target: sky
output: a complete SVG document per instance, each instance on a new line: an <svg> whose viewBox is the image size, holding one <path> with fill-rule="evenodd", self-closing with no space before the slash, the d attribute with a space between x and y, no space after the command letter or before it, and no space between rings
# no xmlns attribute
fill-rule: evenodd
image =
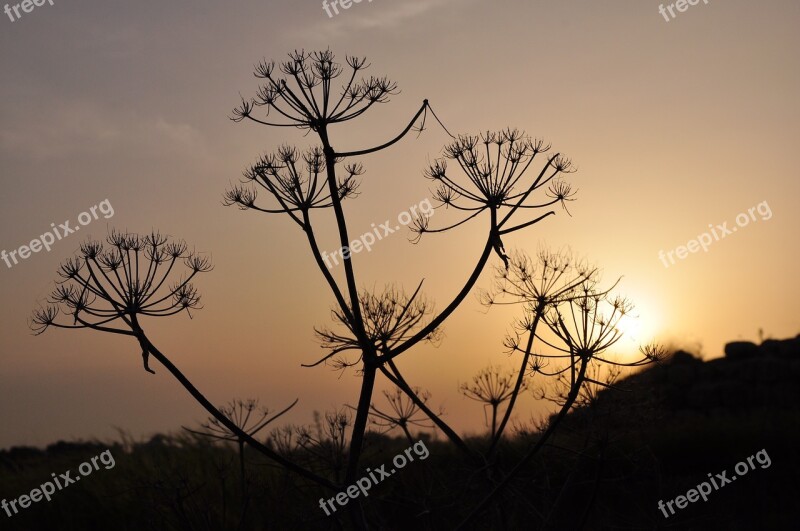
<svg viewBox="0 0 800 531"><path fill-rule="evenodd" d="M800 136L799 5L789 0L702 2L666 21L656 1L364 1L329 17L318 1L53 1L15 19L0 13L0 177L0 250L13 251L57 225L106 201L105 215L11 267L0 261L0 447L47 444L60 439L113 438L121 429L139 438L197 424L206 414L160 366L153 375L143 371L139 347L129 338L85 331L52 330L35 337L28 327L29 316L55 286L57 268L87 237L104 238L108 230L161 231L212 257L215 268L199 280L203 310L143 323L150 337L215 404L253 396L275 411L300 398L286 421L308 424L313 413L356 403L360 379L354 371L300 367L322 356L313 326L328 326L333 299L311 257L302 231L285 216L245 212L222 205L223 193L257 157L285 144L308 148L314 141L302 131L231 122L231 109L258 89L252 66L263 59L281 61L293 50L332 50L342 62L346 55L366 56L372 65L366 74L386 75L398 83L400 93L356 120L331 127L333 147L345 151L373 146L399 134L426 98L450 132L469 133L515 127L546 140L573 160L578 170L568 178L579 193L569 209L504 239L507 247L534 252L538 247L567 248L602 268L605 278L636 304L637 321L626 325L620 356L653 339L719 358L727 341L798 335L798 259ZM518 312L510 308L486 310L473 293L446 323L440 345L415 347L397 359L408 381L432 392L431 404L445 408L447 421L464 433L485 430L481 407L458 394L458 387L487 365L513 366L501 343ZM425 295L441 310L465 282L482 248L486 220L475 220L453 232L427 235L415 246L404 228L354 258L360 286L377 287L393 283L412 291L423 278ZM450 137L431 120L422 135L410 134L390 149L360 158L365 168L359 197L345 205L350 233L359 235L434 196L422 172L442 151ZM678 247L725 223L736 230L681 259ZM515 417L521 422L545 414L548 408L527 395ZM325 249L337 249L332 216L317 221ZM431 221L456 220L440 208ZM477 285L489 288L493 277L488 269ZM736 224L753 208L748 223Z"/></svg>

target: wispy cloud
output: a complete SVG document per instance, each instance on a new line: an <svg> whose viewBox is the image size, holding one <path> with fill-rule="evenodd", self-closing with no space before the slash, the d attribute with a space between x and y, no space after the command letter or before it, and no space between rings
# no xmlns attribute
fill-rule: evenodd
<svg viewBox="0 0 800 531"><path fill-rule="evenodd" d="M371 4L366 1L351 6L348 10L339 9L339 14L329 18L322 9L320 4L320 21L304 31L306 37L312 37L330 39L355 32L367 30L393 29L418 19L435 10L455 3L455 0L436 0L418 1L408 0L389 3L384 0L374 0Z"/></svg>
<svg viewBox="0 0 800 531"><path fill-rule="evenodd" d="M172 123L159 116L145 116L101 108L86 102L75 101L63 104L43 121L21 112L17 115L6 118L0 130L0 154L10 157L46 161L76 155L87 155L101 153L116 153L123 151L149 152L162 151L167 147L173 149L195 149L202 153L204 142L201 133L189 124Z"/></svg>

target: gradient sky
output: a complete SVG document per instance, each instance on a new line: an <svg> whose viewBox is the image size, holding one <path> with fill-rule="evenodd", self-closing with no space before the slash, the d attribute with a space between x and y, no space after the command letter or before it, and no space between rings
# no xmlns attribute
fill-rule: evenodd
<svg viewBox="0 0 800 531"><path fill-rule="evenodd" d="M31 310L52 290L57 267L87 236L104 237L108 227L143 232L158 229L212 255L216 269L199 280L205 310L145 324L150 336L214 403L255 396L274 409L301 398L288 420L310 423L311 412L356 403L358 382L353 372L300 368L321 355L312 326L328 324L332 298L313 262L301 231L287 218L222 207L223 192L255 158L285 142L304 148L312 139L293 129L271 129L227 119L240 97L255 94L252 65L263 58L281 60L293 49L332 49L342 61L345 54L366 55L373 66L367 73L391 76L403 92L358 120L331 129L333 147L344 150L372 146L399 133L426 97L450 131L469 133L512 126L546 139L573 159L580 170L569 178L580 194L569 210L505 239L509 248L567 247L603 267L607 281L624 275L620 290L637 304L636 336L701 349L706 358L718 357L726 340L798 334L798 264L800 94L800 5L789 0L702 2L668 23L658 12L658 2L385 0L359 3L329 19L318 1L54 1L13 22L0 16L0 176L0 249L12 250L107 198L116 212L10 269L0 262L0 445L45 444L60 438L114 436L116 426L138 435L174 430L206 416L163 368L146 374L135 341L91 332L54 330L35 338L26 326ZM472 295L447 323L440 348L418 347L398 358L410 383L428 388L458 430L483 430L481 408L458 394L456 388L488 363L511 364L501 345L514 311L485 311ZM428 235L415 247L400 233L355 258L362 286L399 282L411 290L423 277L425 293L442 309L465 281L481 250L485 219L444 235ZM419 138L412 134L388 151L361 158L366 170L359 199L346 203L350 232L355 236L431 196L422 172L448 140L443 131L432 123ZM758 221L665 269L657 254L671 249L767 200L773 218ZM526 398L517 416L524 420L545 410ZM328 228L323 248L338 248ZM433 222L455 219L438 210ZM478 285L489 286L488 270ZM331 228L331 216L317 222Z"/></svg>

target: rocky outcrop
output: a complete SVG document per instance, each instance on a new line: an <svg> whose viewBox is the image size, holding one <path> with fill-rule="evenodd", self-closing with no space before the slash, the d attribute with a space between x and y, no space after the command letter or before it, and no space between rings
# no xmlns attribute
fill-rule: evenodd
<svg viewBox="0 0 800 531"><path fill-rule="evenodd" d="M733 360L737 360L753 358L758 356L760 352L759 347L754 343L747 341L736 341L727 343L724 348L725 356Z"/></svg>
<svg viewBox="0 0 800 531"><path fill-rule="evenodd" d="M800 359L800 335L794 338L781 340L769 339L763 341L760 346L748 341L738 341L727 343L724 348L726 357L732 360L740 360L761 357L792 359Z"/></svg>

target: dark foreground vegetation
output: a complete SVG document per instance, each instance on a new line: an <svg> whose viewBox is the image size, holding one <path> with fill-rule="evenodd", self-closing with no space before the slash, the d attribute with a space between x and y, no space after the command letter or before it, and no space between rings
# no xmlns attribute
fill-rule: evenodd
<svg viewBox="0 0 800 531"><path fill-rule="evenodd" d="M470 524L472 529L723 529L727 530L796 529L800 468L800 386L800 338L757 345L730 344L725 357L704 362L685 352L615 383L614 387L584 397L543 450L481 517ZM257 453L245 448L244 482L238 447L186 432L138 443L125 436L110 445L97 442L59 442L43 450L21 446L0 452L0 499L14 499L49 480L53 472L77 471L78 465L110 448L117 464L110 470L102 469L56 493L51 502L41 501L11 517L0 511L0 530L193 530L352 529L347 512L340 508L334 517L325 516L318 499L335 495L270 464ZM499 473L514 465L544 426L519 427L498 455L498 471L476 462L468 466L450 443L420 435L431 454L424 460L417 459L370 490L366 505L369 521L380 522L381 529L453 529L471 507L482 499ZM336 439L336 417L322 418L299 440L287 430L273 431L268 439L274 448L333 478L345 463L343 444ZM666 519L657 507L658 500L672 500L725 469L730 477L736 464L764 449L772 464L754 470ZM365 446L365 466L378 467L410 447L408 439L370 433Z"/></svg>

